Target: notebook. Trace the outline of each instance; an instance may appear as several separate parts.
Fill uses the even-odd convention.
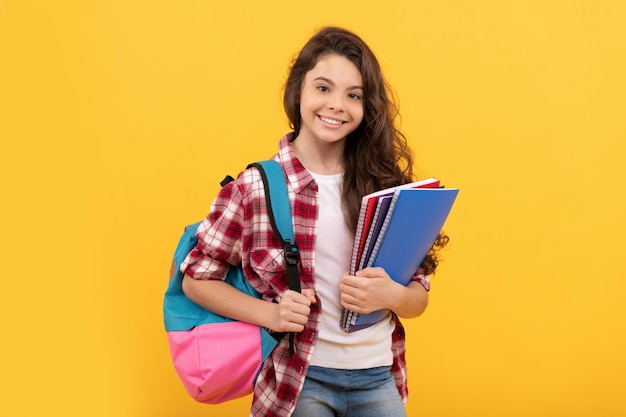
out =
[[[383,267],[393,280],[404,285],[408,284],[435,241],[441,230],[458,195],[458,189],[442,188],[398,188],[394,190],[386,215],[365,266]],[[367,314],[359,314],[344,310],[345,314],[342,314],[342,328],[346,331],[351,332],[368,327],[383,318],[387,311],[378,311]]]

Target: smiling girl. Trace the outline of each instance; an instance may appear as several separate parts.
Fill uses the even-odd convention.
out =
[[[255,385],[251,416],[314,416],[405,416],[407,386],[403,328],[399,318],[417,317],[425,310],[428,300],[429,278],[437,266],[436,251],[448,241],[442,235],[408,286],[397,285],[382,268],[365,268],[352,276],[347,274],[362,195],[382,189],[414,181],[411,155],[405,139],[393,123],[397,113],[376,58],[368,46],[355,34],[340,28],[329,27],[319,31],[306,43],[291,67],[284,91],[284,106],[293,130],[281,139],[278,152],[273,158],[281,164],[286,176],[292,207],[295,238],[301,257],[300,269],[302,293],[288,290],[284,260],[280,243],[272,234],[265,205],[262,181],[256,170],[247,170],[220,191],[207,218],[198,229],[198,245],[182,265],[184,291],[193,301],[219,314],[265,327],[276,332],[296,332],[294,355],[290,354],[287,338],[283,339],[265,363]],[[344,333],[339,325],[342,307],[361,314],[388,308],[390,314],[374,326],[352,333]],[[229,266],[243,263],[247,279],[264,296],[261,300],[245,295],[223,282]]]

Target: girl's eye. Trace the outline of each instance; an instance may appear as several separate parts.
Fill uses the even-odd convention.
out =
[[[349,97],[355,100],[361,100],[361,96],[357,94],[353,93],[349,94]]]
[[[328,87],[321,85],[317,87],[318,90],[322,92],[326,92],[329,91]]]

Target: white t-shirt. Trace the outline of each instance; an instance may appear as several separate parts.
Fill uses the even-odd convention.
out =
[[[368,328],[351,333],[344,332],[340,326],[340,322],[342,310],[339,287],[343,274],[349,271],[349,267],[354,236],[345,224],[341,201],[341,188],[342,174],[330,175],[322,175],[311,173],[318,185],[319,213],[315,253],[315,277],[321,301],[322,310],[319,333],[310,364],[317,366],[341,369],[362,369],[392,365],[391,336],[394,326],[390,313],[380,322]]]

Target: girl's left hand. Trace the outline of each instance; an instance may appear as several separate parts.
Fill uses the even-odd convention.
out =
[[[361,314],[367,314],[374,311],[390,308],[393,303],[395,291],[398,289],[399,285],[390,278],[383,268],[375,267],[370,267],[359,271],[354,275],[344,274],[340,287],[341,306],[349,310]]]

